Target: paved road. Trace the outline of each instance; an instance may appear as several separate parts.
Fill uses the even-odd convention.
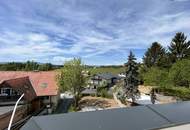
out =
[[[58,106],[56,109],[54,113],[58,114],[61,113],[67,113],[69,108],[73,101],[73,99],[60,99]]]

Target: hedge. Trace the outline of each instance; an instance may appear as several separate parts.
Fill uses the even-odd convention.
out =
[[[180,98],[182,100],[190,100],[190,88],[182,87],[175,87],[171,86],[173,87],[169,86],[171,87],[158,87],[154,88],[154,90],[159,91],[159,92],[165,94],[163,95],[174,96]]]

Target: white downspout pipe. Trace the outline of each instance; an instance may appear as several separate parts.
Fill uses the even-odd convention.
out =
[[[23,93],[17,101],[14,107],[14,109],[9,123],[8,130],[11,130],[11,127],[12,123],[15,113],[17,106],[19,102],[22,98],[24,95]]]

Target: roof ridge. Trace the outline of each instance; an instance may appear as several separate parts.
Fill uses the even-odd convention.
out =
[[[145,105],[145,107],[146,107],[155,113],[169,122],[169,123],[174,124],[176,124],[170,120],[159,112],[152,108],[148,105]]]
[[[32,120],[35,125],[40,129],[38,130],[43,130],[38,124],[35,120],[33,116]]]

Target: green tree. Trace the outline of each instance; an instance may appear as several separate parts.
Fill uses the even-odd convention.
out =
[[[187,41],[187,36],[185,36],[185,34],[181,32],[178,32],[172,40],[172,41],[169,47],[168,46],[170,53],[170,60],[171,58],[172,62],[177,62],[175,61],[180,60],[182,59],[190,56],[190,41]]]
[[[179,86],[190,87],[190,60],[185,59],[183,60],[177,61],[171,68],[169,72],[169,78],[175,86]]]
[[[147,72],[143,74],[143,78],[144,82],[145,85],[156,86],[160,86],[162,84],[166,83],[165,81],[167,80],[168,76],[168,71],[165,69],[161,69],[157,67],[151,67]]]
[[[126,95],[127,98],[131,98],[133,102],[134,102],[139,95],[138,87],[139,83],[138,75],[139,77],[138,69],[138,65],[135,61],[136,59],[132,52],[130,52],[130,55],[128,57],[128,62],[125,64],[126,68],[126,72],[125,87],[124,86]]]
[[[12,62],[4,63],[0,64],[0,70],[3,71],[1,70],[6,71],[24,71],[22,70],[29,71],[38,70],[42,71],[46,71],[54,69],[53,67],[54,67],[51,63],[41,64],[36,63],[38,62],[30,61],[25,62],[27,63],[16,62]]]
[[[43,71],[53,70],[52,69],[53,67],[51,63],[45,63],[47,64],[43,64],[38,66],[38,70]]]
[[[27,61],[25,67],[25,71],[31,71],[38,70],[38,66],[39,66],[37,62],[31,61]]]
[[[167,60],[167,57],[165,49],[162,47],[162,45],[157,42],[153,42],[155,43],[152,43],[151,47],[149,48],[148,49],[145,53],[144,57],[143,58],[143,62],[147,67],[158,66],[163,66],[167,65],[165,64]]]
[[[59,74],[57,75],[58,83],[62,91],[70,91],[74,96],[75,103],[74,106],[76,109],[78,106],[78,102],[80,99],[80,95],[83,88],[85,84],[85,78],[82,72],[85,68],[86,67],[82,64],[81,59],[78,59],[74,58],[73,60],[67,61],[64,63],[64,67],[63,68],[59,70]]]

